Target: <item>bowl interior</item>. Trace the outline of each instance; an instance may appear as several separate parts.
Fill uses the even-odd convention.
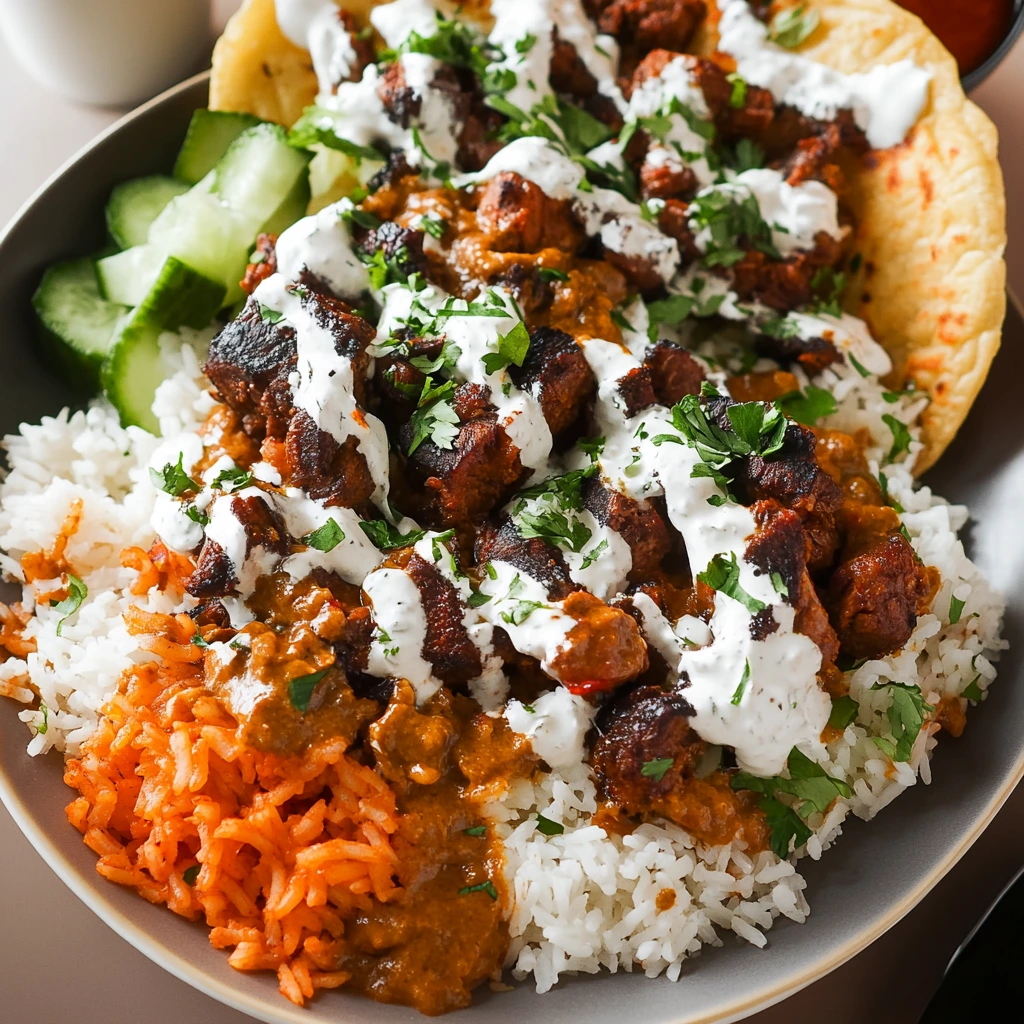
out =
[[[972,506],[971,549],[991,579],[1009,595],[1006,634],[1011,644],[990,701],[975,710],[963,739],[941,743],[933,765],[934,785],[915,787],[869,826],[856,821],[822,862],[802,864],[813,912],[806,926],[777,923],[763,952],[729,941],[688,964],[679,985],[632,976],[571,979],[540,1000],[524,985],[499,997],[483,990],[474,1008],[459,1014],[462,1024],[570,1021],[582,1016],[603,1023],[639,1017],[650,1024],[735,1019],[785,996],[849,958],[906,913],[965,851],[1012,789],[1024,766],[1024,693],[1021,653],[1024,648],[1024,595],[1016,582],[1024,575],[1024,539],[1017,525],[1024,492],[1024,409],[1015,388],[1024,373],[1024,321],[1011,303],[1005,342],[981,397],[959,437],[926,482],[951,500]],[[193,109],[206,103],[205,78],[182,85],[120,123],[42,188],[0,240],[0,304],[7,316],[0,343],[7,382],[0,405],[0,432],[56,412],[74,397],[38,358],[28,299],[47,263],[98,249],[104,242],[102,211],[110,187],[126,178],[169,169]],[[409,1009],[366,1002],[339,991],[300,1011],[277,995],[275,977],[238,974],[208,942],[205,931],[98,877],[92,856],[63,816],[69,793],[62,783],[59,757],[32,760],[22,754],[28,736],[10,703],[0,702],[0,797],[48,863],[109,925],[164,967],[215,997],[266,1021],[338,1022],[356,1020],[377,1024],[421,1019]]]

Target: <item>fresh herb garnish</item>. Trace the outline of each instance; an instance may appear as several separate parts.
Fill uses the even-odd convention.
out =
[[[35,726],[35,735],[45,735],[48,731],[48,723],[49,709],[45,702],[41,701],[38,709],[41,713],[43,717],[42,722]]]
[[[770,572],[770,580],[774,590],[782,597],[789,597],[789,592],[788,588],[782,576],[779,572]]]
[[[731,73],[727,75],[727,80],[732,87],[729,99],[729,106],[736,109],[742,109],[745,103],[747,94],[747,82],[738,73]]]
[[[540,267],[538,271],[539,276],[546,281],[556,281],[565,282],[570,280],[569,274],[561,270],[554,268]]]
[[[867,378],[871,373],[851,352],[847,352],[846,355],[847,360],[862,378]]]
[[[806,426],[815,426],[820,420],[836,413],[838,406],[833,394],[828,390],[809,383],[803,391],[799,390],[787,393],[775,401],[787,416]]]
[[[873,684],[872,690],[889,689],[891,696],[891,702],[887,712],[892,738],[872,737],[876,745],[895,762],[906,762],[910,760],[914,744],[923,726],[926,715],[936,709],[926,703],[918,685],[896,682]]]
[[[203,527],[208,526],[210,522],[210,517],[203,511],[193,504],[190,504],[184,507],[184,513],[187,518],[192,521]]]
[[[67,597],[59,601],[51,599],[49,603],[62,616],[59,620],[56,629],[57,636],[62,636],[62,629],[64,622],[80,608],[88,595],[88,588],[81,579],[72,573],[68,572]]]
[[[763,167],[765,162],[765,154],[763,149],[751,139],[743,138],[738,141],[735,148],[735,164],[737,172],[741,173],[744,171]]]
[[[480,825],[469,828],[463,830],[464,834],[470,836],[477,837],[485,835],[487,831],[487,825]]]
[[[840,300],[846,284],[846,278],[843,273],[834,271],[831,267],[820,267],[812,277],[810,285],[814,300],[811,306],[812,312],[819,314],[825,314],[838,318],[842,316]]]
[[[404,534],[394,525],[385,520],[360,521],[360,527],[370,540],[379,550],[386,551],[396,549],[414,544],[424,536],[426,531],[418,529],[414,529]]]
[[[451,449],[458,434],[459,417],[452,405],[452,397],[456,386],[454,381],[448,380],[439,385],[434,384],[433,378],[427,377],[424,383],[417,406],[410,419],[413,433],[407,454],[412,455],[423,442],[429,438],[440,448]]]
[[[285,314],[261,302],[258,305],[261,320],[271,324],[276,324],[285,319]]]
[[[773,259],[780,260],[781,255],[773,243],[771,227],[763,220],[757,198],[750,191],[731,188],[712,188],[692,199],[688,212],[692,230],[699,235],[704,244],[703,263],[709,267],[731,267],[742,259],[748,248],[756,249]]]
[[[856,719],[859,709],[859,703],[847,694],[833,699],[831,712],[828,721],[829,726],[840,731],[844,730]]]
[[[768,38],[780,46],[791,49],[797,47],[809,37],[818,25],[820,20],[820,13],[814,8],[808,9],[805,3],[798,6],[780,11],[770,21]]]
[[[552,820],[538,812],[536,828],[538,832],[546,836],[550,836],[563,834],[565,830],[562,824]]]
[[[592,461],[596,461],[603,452],[606,442],[606,438],[602,436],[591,438],[586,438],[576,442],[579,449],[590,457]]]
[[[887,462],[893,462],[902,453],[909,451],[911,437],[909,429],[905,423],[887,412],[881,418],[891,430],[893,438],[893,444],[887,456]]]
[[[978,685],[980,674],[978,674],[968,684],[961,693],[961,696],[976,703],[984,699],[985,694]]]
[[[150,467],[149,471],[151,480],[156,487],[172,496],[178,497],[186,493],[197,493],[202,489],[201,484],[190,478],[183,468],[183,454],[179,453],[177,464],[166,463],[162,469],[158,471]]]
[[[749,682],[751,672],[750,667],[749,660],[747,660],[739,683],[731,699],[732,706],[738,706],[741,702]]]
[[[467,605],[472,608],[477,608],[483,606],[492,600],[492,596],[481,591],[473,591],[467,600]]]
[[[499,335],[497,342],[497,352],[488,353],[483,356],[482,360],[485,371],[488,375],[498,372],[511,364],[522,366],[527,354],[530,343],[529,333],[524,323],[519,320],[507,334]]]
[[[497,901],[498,897],[497,891],[491,880],[488,880],[483,883],[471,886],[461,888],[458,892],[460,896],[480,891],[486,893],[492,900]]]
[[[309,148],[316,144],[342,153],[350,158],[359,166],[363,159],[376,162],[386,162],[386,156],[373,146],[356,144],[339,136],[332,125],[323,123],[331,120],[333,115],[329,112],[315,106],[306,108],[303,114],[288,133],[288,144],[296,148]]]
[[[335,519],[331,518],[325,523],[301,538],[301,543],[323,552],[329,552],[340,543],[345,540],[345,534]]]
[[[521,491],[513,507],[511,518],[523,539],[538,538],[576,553],[580,553],[592,537],[592,531],[574,514],[582,510],[582,487],[585,480],[596,472],[596,464],[592,463],[589,467],[550,478],[535,486]]]
[[[740,584],[740,571],[736,555],[733,551],[728,560],[720,554],[714,556],[704,571],[697,574],[697,579],[715,591],[723,593],[742,604],[752,616],[766,608],[765,604],[748,593]]]
[[[214,489],[224,489],[227,484],[231,490],[238,490],[250,485],[253,479],[252,473],[248,470],[238,467],[221,470],[210,486]]]
[[[421,229],[439,241],[444,235],[446,230],[446,222],[434,214],[427,214],[422,217],[420,225]]]
[[[318,683],[322,680],[329,670],[330,666],[313,673],[293,679],[289,682],[289,694],[291,705],[303,715],[307,710],[312,694]]]
[[[644,763],[641,768],[641,775],[645,777],[650,778],[656,783],[661,781],[674,763],[674,759],[669,757],[650,760]]]
[[[956,624],[960,621],[963,610],[967,600],[961,600],[955,597],[955,595],[951,595],[949,611],[949,624]]]
[[[585,556],[581,564],[580,569],[588,569],[609,546],[607,539],[603,539],[600,543],[594,546]]]

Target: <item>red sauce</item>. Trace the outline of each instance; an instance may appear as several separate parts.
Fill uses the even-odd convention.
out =
[[[980,65],[997,47],[1009,30],[1013,9],[1013,0],[898,0],[900,5],[919,16],[956,58],[962,75]]]

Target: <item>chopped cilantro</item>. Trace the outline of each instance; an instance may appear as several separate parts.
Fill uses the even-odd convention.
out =
[[[832,393],[825,389],[809,383],[804,391],[793,391],[777,399],[777,403],[785,414],[798,422],[807,426],[815,426],[820,420],[836,413],[838,406]]]
[[[515,49],[518,54],[526,54],[530,51],[537,41],[537,37],[532,34],[528,33],[515,42]]]
[[[692,229],[705,239],[704,264],[709,267],[721,266],[730,267],[742,259],[747,248],[753,248],[776,260],[781,259],[781,255],[773,244],[771,227],[762,218],[758,201],[752,193],[743,193],[719,188],[697,196],[691,201],[688,212]]]
[[[446,228],[446,223],[439,217],[433,214],[426,214],[421,220],[421,229],[436,239],[440,240],[444,235]]]
[[[234,467],[220,471],[210,486],[214,489],[224,489],[227,484],[231,490],[238,490],[251,484],[253,477],[251,471],[239,467]]]
[[[761,168],[765,161],[765,154],[763,150],[758,144],[747,138],[742,138],[735,146],[735,160],[736,170],[741,173],[747,170]]]
[[[840,731],[845,729],[856,719],[859,709],[859,703],[847,694],[833,699],[831,712],[828,721],[829,726]]]
[[[484,355],[482,360],[486,374],[493,374],[512,364],[522,366],[527,354],[530,343],[530,335],[524,323],[519,320],[508,333],[499,336],[497,342],[497,352],[490,352]]]
[[[521,491],[513,507],[511,518],[523,539],[538,538],[576,553],[580,553],[592,537],[592,531],[574,514],[582,509],[582,487],[584,480],[594,474],[597,466],[592,463],[589,467],[550,478],[535,486]]]
[[[285,314],[275,310],[261,302],[258,305],[260,316],[262,320],[271,324],[276,324],[280,322],[285,318]]]
[[[177,464],[166,463],[160,472],[150,467],[150,478],[155,486],[166,493],[176,497],[189,492],[199,492],[202,488],[200,484],[188,476],[183,469],[183,454],[179,453]]]
[[[910,760],[914,744],[924,723],[927,714],[935,710],[933,706],[927,704],[918,686],[899,682],[873,684],[872,690],[889,689],[891,696],[891,702],[887,712],[892,738],[872,737],[877,746],[894,761],[905,762]]]
[[[365,211],[356,207],[355,208],[343,210],[340,215],[342,220],[347,223],[356,225],[368,230],[372,230],[381,226],[382,222],[381,218],[369,211]]]
[[[844,273],[834,271],[831,267],[820,267],[812,277],[810,285],[814,298],[811,308],[814,313],[830,315],[837,318],[841,317],[842,311],[839,301],[845,288],[846,280]]]
[[[666,757],[645,762],[642,766],[641,771],[641,775],[645,777],[650,778],[656,783],[661,781],[674,763],[674,759],[670,757]]]
[[[985,694],[978,685],[980,674],[977,674],[971,681],[962,691],[961,696],[976,703],[984,699]]]
[[[727,80],[732,87],[729,99],[729,106],[733,108],[740,109],[744,107],[746,101],[747,91],[747,82],[738,73],[732,73],[727,76]]]
[[[851,352],[847,352],[846,357],[848,361],[858,373],[861,377],[865,378],[869,376],[871,372],[861,364]]]
[[[956,598],[955,595],[951,595],[949,613],[949,620],[950,624],[957,624],[960,620],[966,601]]]
[[[552,820],[540,813],[537,814],[537,831],[546,836],[560,835],[564,833],[564,826],[560,823]]]
[[[581,439],[577,444],[581,451],[588,455],[592,461],[596,461],[603,452],[605,446],[606,440],[604,436]]]
[[[302,714],[306,713],[313,691],[329,670],[329,666],[316,672],[292,679],[289,683],[289,696],[292,706]]]
[[[482,883],[461,888],[458,893],[460,896],[480,891],[485,892],[492,900],[497,901],[498,897],[498,892],[490,879]]]
[[[364,159],[376,162],[386,162],[386,157],[379,150],[372,146],[356,144],[338,136],[332,125],[323,123],[331,120],[333,116],[329,111],[314,106],[306,108],[303,114],[288,133],[288,144],[297,148],[308,148],[316,144],[340,152],[349,157],[359,166]]]
[[[451,399],[455,389],[455,382],[450,380],[438,385],[434,384],[433,378],[427,376],[420,395],[417,408],[410,418],[413,434],[407,453],[411,456],[423,442],[429,438],[440,448],[451,449],[458,434],[459,418],[452,405]]]
[[[404,534],[395,526],[385,520],[360,521],[360,527],[375,546],[382,551],[386,551],[407,546],[414,544],[425,535],[426,530],[414,529]]]
[[[785,316],[780,317],[774,317],[764,321],[759,325],[758,330],[762,335],[777,339],[784,339],[799,336],[799,325]]]
[[[607,539],[603,539],[600,543],[593,547],[585,556],[579,568],[584,569],[589,568],[608,547],[608,543]]]
[[[489,602],[493,596],[480,591],[474,591],[467,600],[467,605],[472,608],[478,608]]]
[[[469,828],[463,830],[464,834],[475,837],[477,837],[485,835],[487,831],[487,825],[480,825]]]
[[[792,807],[773,797],[762,797],[758,802],[770,829],[769,847],[781,860],[789,857],[791,844],[793,849],[798,849],[811,837],[812,831]]]
[[[301,542],[321,552],[329,552],[340,543],[345,540],[345,534],[335,519],[331,518],[318,528],[302,537]]]
[[[740,571],[735,553],[731,553],[729,560],[720,554],[714,556],[704,571],[697,574],[697,579],[715,591],[723,593],[740,603],[753,615],[763,610],[766,606],[743,589],[739,581]]]
[[[210,517],[193,504],[190,504],[184,507],[184,513],[187,518],[203,527],[209,525],[210,521]]]
[[[48,723],[49,709],[45,702],[40,701],[38,710],[43,715],[42,722],[35,726],[35,735],[45,735],[48,731]]]
[[[210,646],[208,642],[203,638],[197,627],[196,633],[191,637],[191,643],[201,649],[208,649]]]
[[[64,622],[72,615],[78,611],[88,595],[88,588],[81,579],[72,573],[68,572],[67,597],[59,601],[51,599],[50,606],[63,616],[59,619],[56,629],[57,636],[61,636]]]
[[[561,282],[565,282],[569,280],[569,274],[561,270],[554,268],[540,267],[538,271],[539,276],[546,281],[552,281],[556,280]]]
[[[887,413],[881,417],[890,429],[893,437],[893,444],[887,456],[887,462],[893,462],[901,454],[909,451],[911,437],[909,429],[905,423],[894,416]]]
[[[749,660],[747,660],[739,683],[731,699],[731,705],[738,706],[741,702],[750,679],[750,667]]]
[[[820,20],[820,13],[814,8],[808,9],[806,3],[799,6],[782,10],[775,14],[769,25],[769,39],[779,45],[791,49],[797,47],[809,37],[818,25]]]
[[[776,572],[770,573],[770,580],[775,591],[782,597],[789,597],[789,592],[788,587],[780,573]]]

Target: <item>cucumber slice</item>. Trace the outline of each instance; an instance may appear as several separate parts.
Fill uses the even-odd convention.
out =
[[[215,191],[230,207],[246,218],[251,227],[252,237],[271,218],[301,178],[307,178],[307,166],[312,154],[289,145],[286,130],[278,124],[265,123],[243,131],[230,146],[217,166]]]
[[[184,141],[178,155],[173,171],[174,177],[190,184],[195,184],[213,169],[235,139],[242,131],[261,123],[260,119],[251,114],[200,109],[194,112]]]
[[[98,383],[100,366],[109,349],[119,319],[127,312],[123,306],[107,301],[101,296],[95,266],[91,259],[80,259],[54,265],[47,270],[32,299],[40,334],[49,355],[68,379],[83,390],[95,390]]]
[[[270,234],[278,235],[297,221],[306,215],[310,199],[310,185],[307,176],[302,175],[296,182],[291,191],[267,221],[261,226],[260,231]]]
[[[100,259],[96,263],[96,270],[102,295],[110,301],[133,307],[141,303],[156,280],[165,262],[166,253],[154,245],[136,245],[119,253]]]
[[[109,233],[121,250],[146,243],[150,226],[157,216],[171,200],[188,189],[188,184],[174,178],[161,175],[154,175],[124,182],[113,189],[106,208],[106,220]]]
[[[159,345],[160,334],[184,326],[205,327],[223,303],[225,289],[223,283],[205,277],[174,257],[168,257],[149,293],[118,331],[102,367],[101,380],[107,396],[118,411],[123,425],[136,425],[155,433],[159,433],[159,424],[151,409],[155,390],[166,376]]]

